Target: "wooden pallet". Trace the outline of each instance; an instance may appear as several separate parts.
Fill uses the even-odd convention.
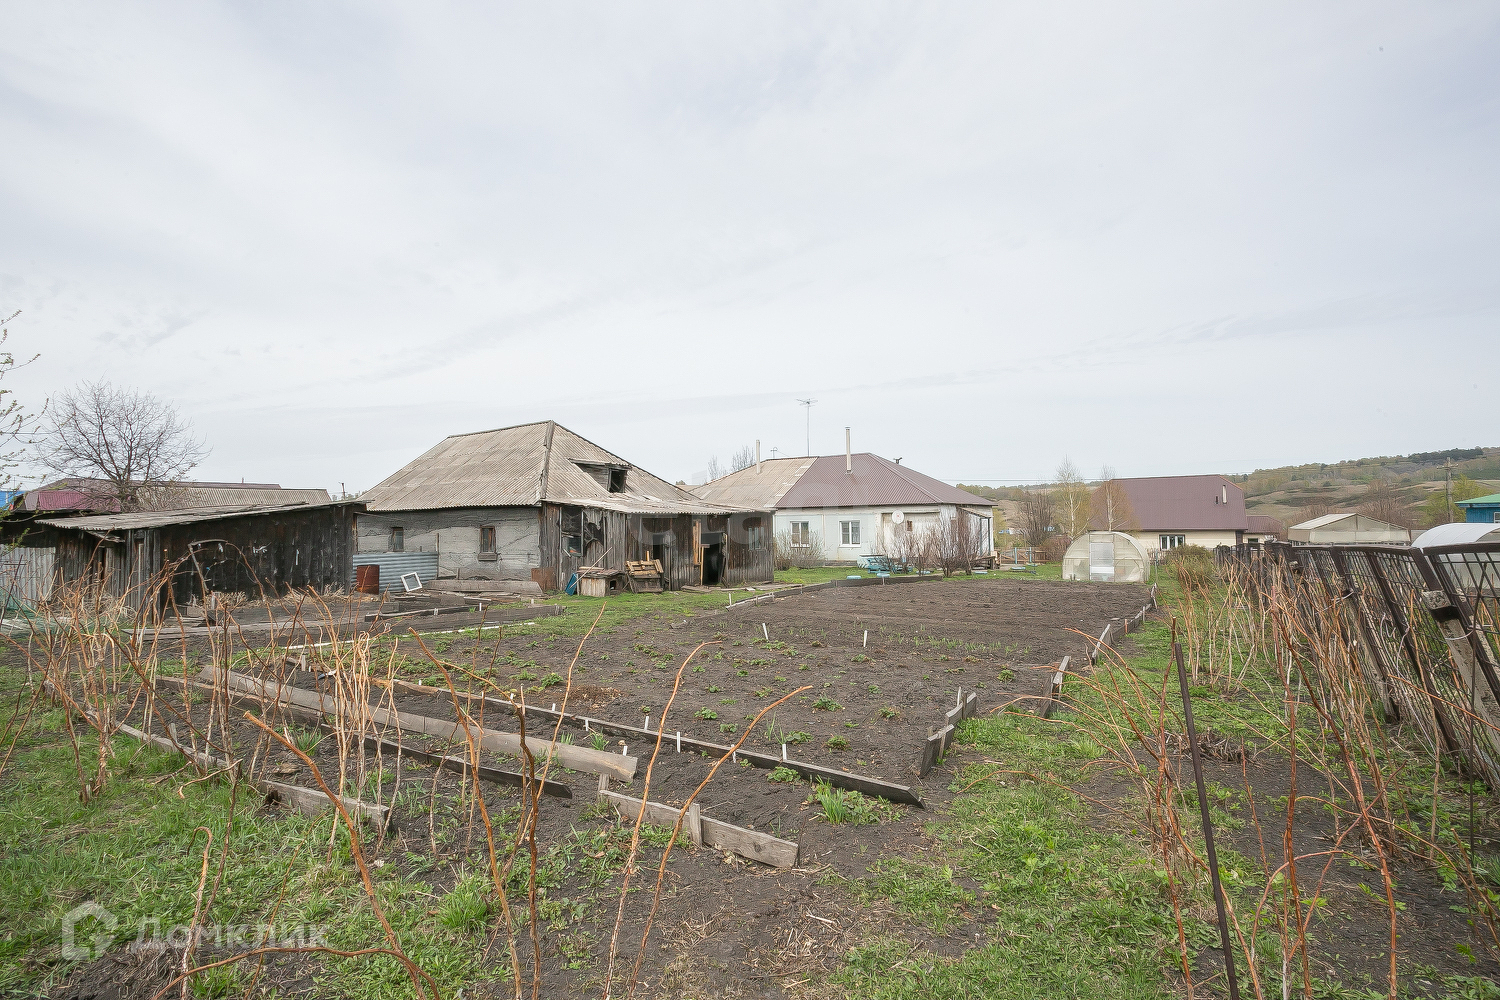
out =
[[[664,592],[664,570],[660,560],[650,559],[638,561],[626,561],[626,569],[631,590],[635,592]]]

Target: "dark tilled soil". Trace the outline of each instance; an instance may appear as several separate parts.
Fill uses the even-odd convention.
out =
[[[668,623],[654,622],[590,637],[579,657],[573,683],[585,685],[589,716],[632,725],[660,727],[670,698],[665,731],[728,745],[737,741],[761,709],[792,693],[765,717],[745,742],[746,749],[779,754],[783,742],[790,757],[908,784],[915,784],[922,745],[963,691],[978,691],[981,712],[1028,706],[1047,686],[1046,666],[1086,657],[1093,644],[1078,632],[1096,636],[1108,622],[1130,617],[1151,600],[1148,589],[1130,585],[996,581],[918,583],[818,591]],[[551,675],[564,676],[578,647],[573,641],[542,642],[517,636],[500,642],[464,640],[443,655],[464,663],[481,654],[500,684],[535,684]],[[549,706],[561,700],[560,686],[528,693],[528,701]],[[701,643],[710,643],[694,656],[673,699],[679,667]]]

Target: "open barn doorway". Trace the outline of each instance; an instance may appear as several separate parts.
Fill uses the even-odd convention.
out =
[[[702,586],[720,586],[723,580],[725,560],[725,532],[703,532],[701,536],[702,551]]]

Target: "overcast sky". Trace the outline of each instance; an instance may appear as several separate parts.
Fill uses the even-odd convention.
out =
[[[40,4],[10,1],[0,30],[1,301],[16,352],[43,356],[8,382],[31,407],[79,380],[109,379],[172,399],[213,448],[197,477],[368,488],[447,435],[551,418],[662,476],[686,479],[748,442],[801,455],[809,396],[813,452],[840,453],[847,424],[855,445],[953,482],[1038,480],[1067,453],[1091,476],[1106,462],[1122,475],[1235,472],[1291,463],[1500,443],[1500,5],[1474,4],[675,4]]]

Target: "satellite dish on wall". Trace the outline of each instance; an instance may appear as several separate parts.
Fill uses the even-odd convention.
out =
[[[893,522],[898,524],[903,522],[905,518],[904,516],[904,512],[900,510],[897,510],[892,513],[891,517]]]

